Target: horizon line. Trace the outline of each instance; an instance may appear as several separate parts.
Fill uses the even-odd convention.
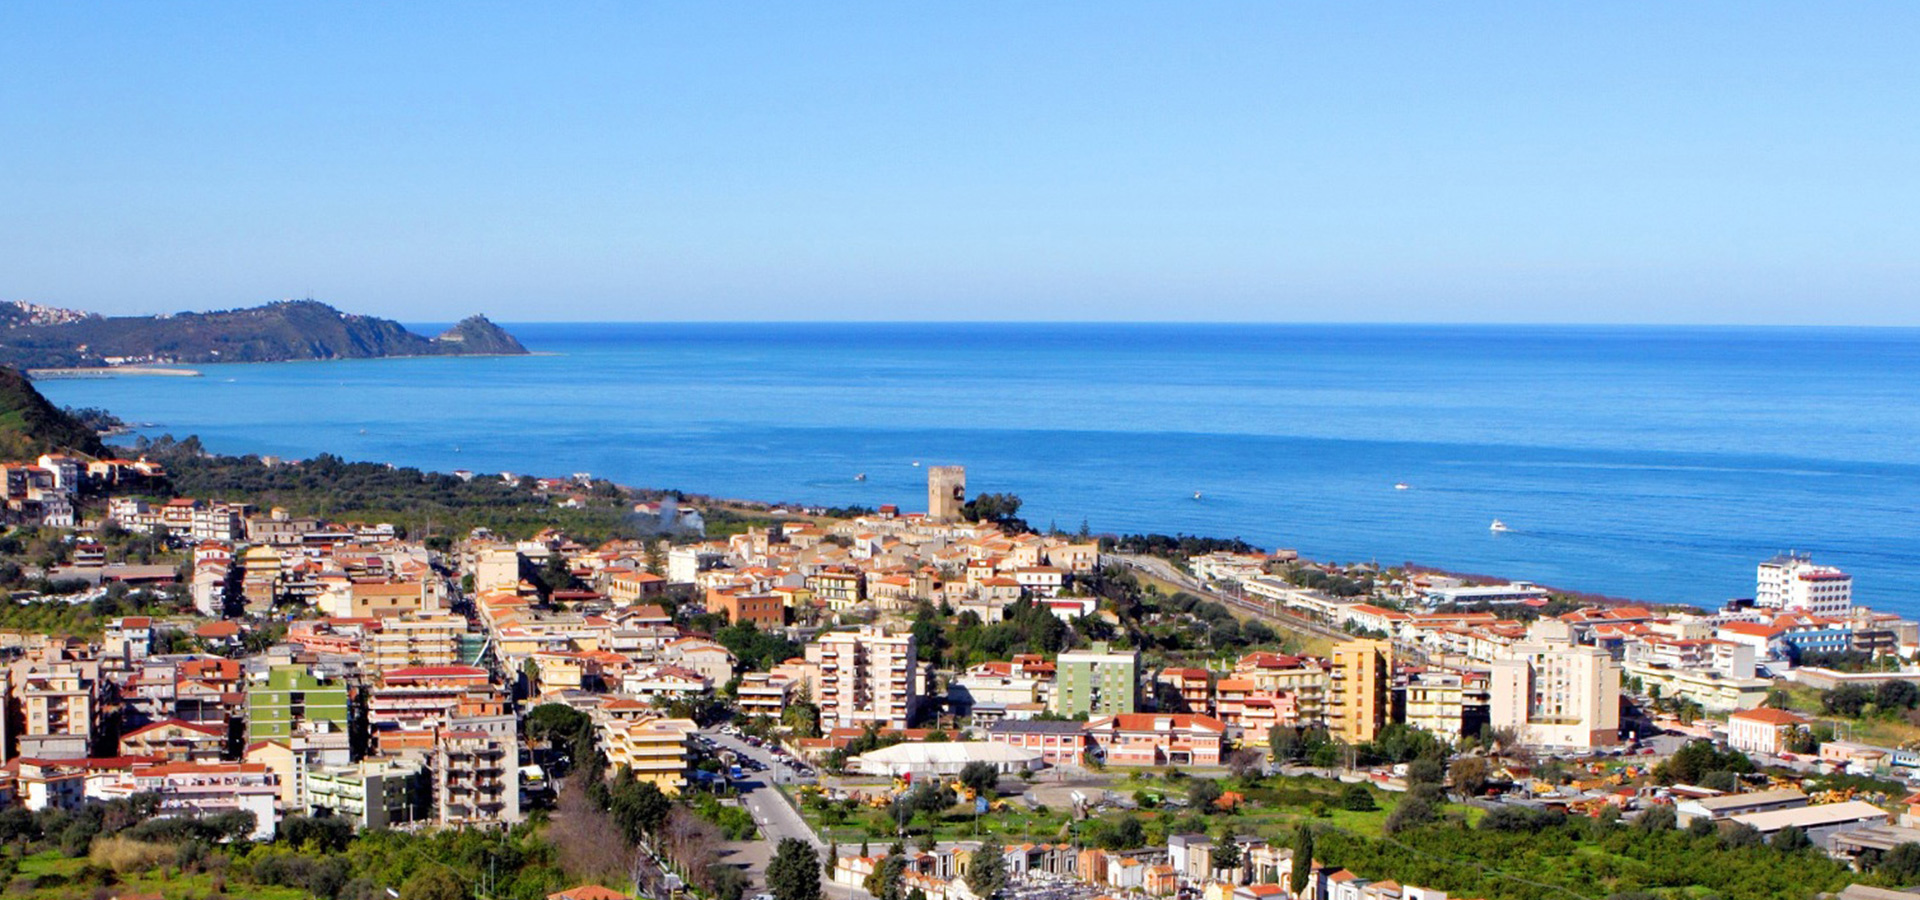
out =
[[[1920,330],[1920,324],[1689,322],[1592,322],[1539,320],[1473,321],[1415,320],[1401,321],[1254,319],[1208,319],[1186,320],[1137,319],[658,319],[496,319],[489,315],[488,319],[499,325],[804,325],[835,326],[862,325],[913,326],[1046,325],[1149,326],[1273,326],[1423,328],[1559,328],[1835,330]],[[454,324],[461,320],[394,319],[404,324],[425,325]]]

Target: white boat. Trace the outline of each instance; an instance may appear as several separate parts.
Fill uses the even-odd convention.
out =
[[[857,482],[865,482],[867,479],[867,475],[864,473],[859,473],[853,479]]]
[[[1489,527],[1491,532],[1505,532],[1509,531],[1508,526],[1500,520],[1494,519]]]
[[[1410,490],[1410,485],[1405,482],[1397,482],[1394,486],[1394,490]]]
[[[1197,501],[1203,498],[1202,492],[1196,490],[1193,495],[1193,499]]]

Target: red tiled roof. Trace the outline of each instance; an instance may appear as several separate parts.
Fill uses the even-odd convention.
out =
[[[630,896],[599,885],[584,885],[567,890],[549,894],[546,900],[631,900]]]
[[[1806,719],[1789,711],[1762,707],[1732,713],[1728,718],[1756,722],[1776,726],[1806,723]]]
[[[394,669],[387,671],[383,677],[388,680],[399,678],[472,677],[479,676],[484,677],[488,675],[487,670],[481,667],[449,665],[451,666],[419,666]]]
[[[1192,714],[1123,713],[1112,717],[1115,729],[1129,731],[1156,731],[1160,719],[1169,720],[1170,727],[1176,729],[1187,729],[1191,728],[1225,733],[1225,724],[1217,719],[1209,716]]]
[[[124,735],[121,740],[130,739],[154,730],[171,726],[199,732],[205,735],[224,738],[227,730],[220,727],[196,724],[177,719],[171,718],[155,722],[137,729]]]

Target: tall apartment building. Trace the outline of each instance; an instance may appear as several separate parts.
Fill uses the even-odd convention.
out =
[[[1852,608],[1852,577],[1836,567],[1813,565],[1810,555],[1786,553],[1774,557],[1758,565],[1755,604],[1760,607],[1808,613],[1812,615],[1846,617]]]
[[[1350,744],[1371,742],[1391,719],[1393,651],[1389,641],[1374,639],[1359,639],[1336,644],[1331,657],[1325,713],[1331,735]]]
[[[1138,651],[1114,651],[1104,642],[1095,642],[1089,650],[1061,652],[1056,659],[1056,685],[1053,698],[1055,712],[1063,716],[1107,716],[1135,713],[1139,705],[1140,657]]]
[[[854,631],[838,631],[821,634],[806,650],[806,660],[817,668],[817,683],[813,695],[821,710],[822,727],[862,727],[871,722],[885,727],[906,728],[914,718],[922,701],[922,672],[917,657],[917,645],[911,633],[892,635],[880,626],[865,625]]]
[[[24,657],[15,660],[6,666],[8,714],[0,719],[13,719],[20,727],[16,740],[18,756],[48,759],[65,759],[90,756],[102,712],[100,702],[101,664],[65,641],[52,640],[33,647]],[[0,736],[4,736],[12,726],[0,726]]]
[[[382,828],[411,823],[424,816],[425,780],[424,766],[416,759],[365,760],[357,764],[318,768],[307,773],[305,807],[309,815],[331,814],[347,818],[359,829]]]
[[[246,533],[244,521],[251,508],[246,505],[215,502],[191,512],[191,538],[196,541],[236,542],[243,539]]]
[[[17,683],[22,729],[19,738],[19,755],[47,759],[80,758],[90,756],[98,712],[96,701],[97,680],[78,666],[57,663],[47,670],[31,670]]]
[[[271,609],[278,596],[287,563],[279,551],[270,546],[256,545],[246,549],[240,557],[241,580],[240,595],[248,612],[262,613]]]
[[[1602,648],[1574,644],[1569,624],[1555,620],[1541,620],[1530,627],[1527,640],[1513,644],[1510,658],[1491,662],[1489,714],[1493,727],[1514,729],[1526,743],[1549,748],[1585,751],[1618,743],[1620,674],[1612,657]]]
[[[936,466],[928,468],[928,517],[935,522],[950,522],[961,518],[961,510],[966,502],[966,474],[964,466]]]
[[[432,766],[436,820],[443,825],[510,823],[521,820],[517,735],[478,728],[460,728],[439,733],[433,749]]]
[[[1484,669],[1458,670],[1430,668],[1409,674],[1404,684],[1396,686],[1396,705],[1395,720],[1452,740],[1465,736],[1478,735],[1488,720],[1488,675]]]
[[[384,669],[419,666],[451,666],[460,663],[460,639],[467,631],[467,622],[463,617],[451,615],[389,618],[381,622],[379,630],[368,635],[365,640],[367,663],[375,669]]]
[[[247,689],[247,741],[284,740],[298,732],[345,733],[348,725],[348,691],[345,683],[316,677],[306,666],[298,665],[273,666],[265,682],[249,685]]]

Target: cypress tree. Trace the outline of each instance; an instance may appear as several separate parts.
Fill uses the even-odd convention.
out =
[[[1310,826],[1302,824],[1295,838],[1289,883],[1290,893],[1296,897],[1300,896],[1308,884],[1314,849],[1314,842]]]

